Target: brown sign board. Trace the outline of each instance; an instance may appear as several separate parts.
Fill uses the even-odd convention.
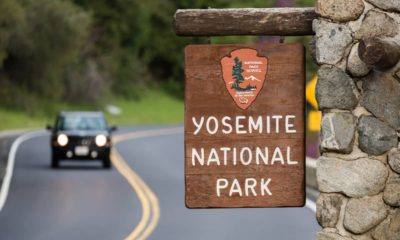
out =
[[[297,207],[305,205],[305,94],[304,47],[300,44],[254,44],[252,45],[188,45],[185,50],[185,189],[186,207],[191,208],[246,207]]]

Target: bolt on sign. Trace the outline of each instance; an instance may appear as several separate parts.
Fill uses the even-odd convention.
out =
[[[185,73],[186,77],[185,96],[185,175],[186,207],[191,208],[234,207],[297,207],[305,205],[305,94],[304,47],[300,44],[255,44],[253,45],[188,45],[185,50]]]

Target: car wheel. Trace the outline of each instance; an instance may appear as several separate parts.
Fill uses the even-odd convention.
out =
[[[110,169],[111,167],[111,163],[110,158],[106,158],[102,160],[103,168]]]
[[[54,168],[59,168],[59,159],[53,156],[52,158],[51,167]]]

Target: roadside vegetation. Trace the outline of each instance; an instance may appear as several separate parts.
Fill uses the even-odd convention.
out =
[[[0,114],[1,118],[0,131],[9,129],[32,128],[43,128],[48,124],[53,124],[57,113],[59,109],[75,111],[92,110],[99,110],[104,111],[108,120],[110,125],[159,124],[178,124],[183,122],[183,104],[181,100],[161,91],[148,89],[138,100],[132,101],[125,98],[114,98],[107,104],[96,107],[90,104],[76,104],[60,102],[54,103],[46,109],[42,109],[38,110],[34,113],[29,113],[25,111],[13,110],[8,108],[0,107]],[[107,111],[108,108],[114,108],[118,113],[114,112],[113,114]]]
[[[111,122],[117,124],[179,123],[183,121],[183,81],[184,77],[183,64],[183,49],[187,44],[210,43],[226,43],[264,41],[271,41],[264,37],[230,37],[204,38],[176,37],[172,29],[172,17],[177,8],[204,8],[298,6],[313,6],[314,0],[252,0],[248,1],[234,0],[229,1],[223,0],[208,1],[204,0],[179,0],[171,1],[157,0],[151,1],[117,0],[0,0],[0,84],[0,130],[12,128],[40,127],[52,120],[58,110],[105,110],[109,104],[121,108],[122,113],[118,115],[109,115]],[[301,41],[308,46],[309,37],[290,38],[289,41]],[[315,68],[313,64],[308,64],[310,74]]]

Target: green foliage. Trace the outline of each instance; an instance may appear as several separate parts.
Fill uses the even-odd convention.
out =
[[[310,7],[314,7],[315,5],[315,0],[295,0],[295,4],[298,6]]]
[[[21,23],[24,19],[24,12],[22,8],[19,3],[13,0],[2,0],[0,3],[0,13],[1,11],[0,18],[0,68],[3,64],[3,62],[7,56],[7,49],[10,38],[14,30],[13,28]]]
[[[158,84],[175,95],[183,97],[183,47],[190,42],[203,42],[207,40],[178,38],[172,30],[172,17],[176,9],[185,5],[195,7],[203,7],[208,6],[200,1],[185,2],[181,6],[180,2],[172,2],[159,0],[155,1],[148,1],[118,0],[114,1],[102,0],[75,0],[74,2],[84,9],[93,13],[93,24],[91,30],[91,38],[96,39],[92,44],[91,55],[104,59],[103,69],[109,74],[111,80],[111,88],[116,94],[131,98],[137,98],[139,91],[153,80],[152,85]]]
[[[144,1],[128,0],[0,0],[0,79],[0,106],[23,109],[33,113],[47,102],[63,100],[75,104],[87,103],[93,106],[99,107],[114,95],[136,100],[141,99],[143,90],[150,86],[160,88],[178,99],[183,99],[184,62],[183,49],[188,44],[211,43],[244,43],[260,41],[260,37],[239,36],[204,38],[177,37],[172,29],[172,18],[177,8],[197,8],[260,7],[271,7],[276,1],[254,0],[249,1],[235,0],[176,0],[172,1],[158,0]],[[311,6],[313,0],[296,0],[296,3]],[[307,39],[297,38],[305,43]]]
[[[4,31],[8,36],[5,40],[3,51],[5,51],[0,78],[0,83],[13,90],[9,93],[14,100],[10,101],[6,101],[2,100],[3,105],[16,106],[21,106],[16,98],[22,99],[26,96],[15,96],[14,91],[20,91],[35,95],[39,95],[48,98],[53,99],[62,97],[64,84],[67,80],[64,75],[68,66],[78,61],[81,48],[86,38],[87,27],[89,26],[90,22],[89,14],[82,11],[72,3],[59,0],[18,0],[9,5],[3,3],[0,6],[0,12],[7,12],[7,9],[12,9],[17,12],[17,17],[10,21],[14,24],[3,25]],[[17,88],[21,90],[14,90]]]

